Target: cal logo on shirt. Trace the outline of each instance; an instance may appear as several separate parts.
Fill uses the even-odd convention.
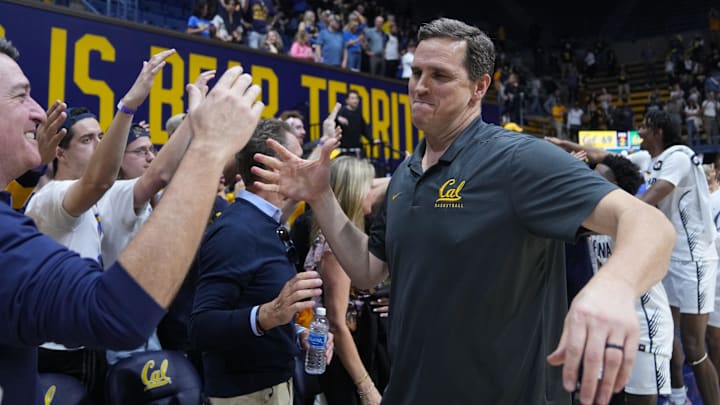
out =
[[[56,385],[51,385],[47,391],[44,398],[44,405],[51,405],[55,395],[57,389]]]
[[[155,360],[148,360],[143,367],[141,375],[141,380],[145,387],[145,391],[160,387],[172,383],[171,378],[166,375],[169,363],[168,359],[164,359],[161,364],[159,370],[152,371],[152,373],[149,372],[155,365]]]
[[[444,182],[438,190],[438,197],[435,202],[434,207],[437,208],[463,208],[462,198],[461,192],[466,182],[465,180],[458,182],[454,177]]]

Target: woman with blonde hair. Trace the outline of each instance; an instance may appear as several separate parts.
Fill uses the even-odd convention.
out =
[[[262,47],[263,50],[273,53],[282,53],[284,49],[284,45],[281,37],[279,33],[275,30],[269,30],[265,37]]]
[[[380,403],[381,395],[375,383],[383,387],[386,382],[377,380],[385,378],[370,368],[367,359],[373,357],[370,353],[361,353],[364,343],[358,340],[361,334],[377,332],[376,328],[372,330],[360,330],[367,325],[357,322],[361,316],[358,311],[367,311],[371,309],[356,306],[355,301],[366,292],[353,288],[350,279],[338,262],[321,232],[317,223],[313,220],[312,235],[313,242],[305,262],[305,269],[319,271],[323,281],[323,304],[326,308],[331,331],[335,337],[335,356],[324,375],[320,377],[321,387],[329,405],[339,404],[346,405],[375,405]],[[363,230],[365,223],[365,216],[371,213],[375,195],[372,185],[374,174],[374,168],[368,161],[349,156],[340,156],[331,163],[331,187],[341,208],[356,226]],[[373,338],[377,341],[377,334]]]
[[[297,30],[300,31],[305,31],[309,37],[313,38],[317,36],[319,32],[316,21],[316,16],[314,10],[306,10],[301,21],[299,22]]]
[[[311,61],[315,61],[315,54],[312,47],[309,42],[308,37],[308,33],[303,30],[298,30],[296,34],[289,53],[292,57],[304,60]]]

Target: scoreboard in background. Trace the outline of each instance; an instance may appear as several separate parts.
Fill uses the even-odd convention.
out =
[[[640,149],[641,139],[636,131],[593,130],[578,131],[579,144],[585,146],[590,146],[606,150],[617,153],[631,153]]]

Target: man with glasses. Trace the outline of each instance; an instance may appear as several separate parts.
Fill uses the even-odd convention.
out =
[[[141,123],[132,125],[128,135],[127,144],[117,180],[107,194],[97,203],[101,220],[104,226],[101,250],[105,266],[113,263],[147,220],[160,195],[160,191],[167,183],[172,176],[190,142],[190,131],[182,130],[165,145],[160,155],[155,148],[145,125]],[[151,350],[158,350],[162,348],[156,332],[141,346],[131,351],[107,351],[105,356],[110,366],[120,359],[128,357],[133,353]],[[215,70],[200,73],[188,95],[189,103],[193,105],[200,102],[208,91],[207,82],[214,78]],[[114,194],[118,198],[111,198]]]
[[[250,170],[259,164],[252,159],[256,153],[272,153],[265,141],[272,139],[282,144],[299,157],[302,151],[291,127],[284,121],[274,119],[261,121],[246,147],[235,155],[246,189],[237,194],[235,202],[228,208],[209,226],[196,258],[198,279],[190,325],[191,344],[203,352],[203,369],[206,393],[214,404],[247,403],[255,398],[272,398],[270,404],[293,404],[292,378],[295,357],[299,351],[293,319],[296,312],[313,306],[313,301],[306,299],[321,295],[321,290],[317,288],[318,274],[314,272],[297,273],[293,262],[297,257],[288,232],[281,222],[282,208],[287,205],[287,199],[277,193],[260,190],[255,185],[256,176]],[[329,345],[328,362],[332,352]]]
[[[101,221],[104,226],[101,250],[104,263],[108,264],[113,263],[148,218],[151,212],[150,204],[144,204],[138,212],[135,208],[135,192],[126,192],[117,199],[103,198],[98,202]],[[147,173],[156,156],[157,151],[151,141],[149,132],[141,124],[133,124],[129,132],[125,151],[118,176],[119,180],[114,183],[111,190],[127,190],[131,185],[133,190],[141,177]],[[142,346],[132,351],[106,351],[107,364],[112,365],[120,359],[130,356],[133,352],[162,349],[155,331]],[[154,195],[150,200],[151,204],[154,199]]]
[[[133,124],[129,133],[125,152],[118,176],[121,179],[131,179],[139,177],[147,170],[157,154],[157,150],[151,141],[150,135],[146,128],[139,124]]]

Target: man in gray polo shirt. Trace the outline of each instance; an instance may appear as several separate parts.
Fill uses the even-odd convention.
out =
[[[385,71],[385,62],[384,55],[385,45],[387,41],[387,37],[382,28],[385,19],[379,15],[374,19],[374,26],[365,30],[365,37],[367,42],[366,53],[369,57],[369,61],[370,73],[374,75],[383,75]]]
[[[482,122],[480,104],[490,84],[494,60],[494,45],[484,33],[459,21],[442,18],[421,26],[408,89],[414,124],[426,134],[412,156],[396,170],[387,192],[384,214],[373,226],[369,237],[349,223],[329,188],[329,155],[336,142],[325,143],[320,160],[306,162],[273,143],[279,157],[256,156],[269,170],[256,170],[267,183],[262,187],[308,201],[335,254],[356,287],[369,287],[391,274],[390,345],[392,372],[383,404],[571,404],[570,393],[580,381],[580,402],[607,404],[613,391],[620,391],[627,380],[637,351],[639,328],[632,301],[663,278],[675,237],[673,228],[660,212],[607,182],[563,151],[542,140]],[[575,298],[567,316],[563,244],[585,229],[614,236],[618,242],[612,258]]]

